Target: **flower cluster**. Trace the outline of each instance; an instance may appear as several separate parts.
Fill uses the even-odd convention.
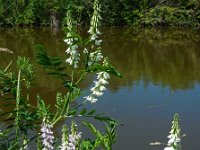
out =
[[[66,125],[65,124],[62,128],[62,139],[61,150],[67,150],[68,144],[68,130]]]
[[[89,55],[88,66],[91,66],[96,63],[101,61],[103,58],[103,56],[100,49],[94,52],[91,52]]]
[[[95,85],[94,87],[90,89],[92,93],[90,93],[92,94],[84,98],[92,103],[98,102],[97,101],[97,97],[101,96],[103,95],[103,91],[106,90],[105,85],[109,84],[108,83],[107,79],[111,78],[110,77],[110,76],[107,72],[103,71],[102,71],[98,73],[97,74],[97,81],[94,81]]]
[[[71,17],[71,15],[70,11],[68,11],[67,16],[68,20],[67,18],[67,27],[69,31],[67,35],[67,37],[64,41],[66,44],[67,42],[68,47],[66,51],[66,53],[70,55],[70,57],[66,59],[67,64],[68,63],[75,68],[78,68],[78,63],[80,59],[80,54],[78,52],[78,47],[75,43],[77,42],[77,38],[74,38],[72,35],[73,25]]]
[[[101,20],[100,11],[100,7],[99,0],[95,0],[94,2],[93,9],[94,10],[90,25],[90,28],[88,32],[89,32],[91,36],[90,37],[90,41],[93,42],[92,47],[93,50],[95,44],[97,46],[97,50],[93,52],[88,52],[87,48],[86,50],[85,48],[83,52],[88,55],[89,55],[87,62],[87,65],[90,66],[96,63],[96,62],[100,62],[103,58],[102,51],[101,53],[101,48],[99,47],[102,41],[103,40],[99,39],[99,35],[101,34],[99,30],[98,29],[98,28],[100,24],[100,18]]]
[[[63,128],[62,143],[61,150],[76,150],[77,148],[78,143],[81,138],[81,134],[82,134],[81,132],[77,133],[77,126],[75,122],[72,122],[71,129],[71,133],[72,134],[68,135],[67,128],[65,125]]]
[[[167,147],[164,148],[164,150],[180,150],[181,148],[180,143],[181,139],[180,134],[179,119],[179,117],[177,113],[174,117],[174,119],[172,123],[172,127],[170,133],[169,131],[170,135],[167,137],[169,138],[168,142]]]
[[[94,3],[93,8],[94,10],[90,25],[90,28],[88,32],[90,33],[91,37],[90,36],[90,41],[94,42],[95,45],[98,46],[101,44],[102,40],[100,39],[99,38],[100,33],[101,34],[98,28],[100,24],[100,18],[101,20],[100,11],[101,11],[100,8],[99,0],[95,0]],[[97,81],[94,81],[95,85],[94,87],[89,90],[92,92],[89,96],[84,97],[86,98],[85,99],[91,102],[91,103],[95,103],[97,101],[97,97],[103,95],[103,91],[106,90],[105,85],[108,84],[107,79],[111,78],[110,77],[110,76],[107,72],[103,71],[97,73]],[[103,56],[100,47],[98,47],[96,51],[92,52],[89,53],[88,67],[89,66],[91,66],[96,63],[101,61],[103,58]],[[84,53],[88,53],[86,49]]]
[[[44,121],[43,122],[41,126],[41,130],[42,134],[41,136],[43,140],[42,141],[43,145],[43,149],[41,150],[53,150],[53,144],[54,138],[52,130],[51,130],[53,127],[51,124]]]
[[[100,5],[98,0],[95,0],[94,2],[94,6],[93,8],[94,10],[90,25],[90,28],[88,32],[89,32],[91,36],[90,39],[90,40],[95,42],[95,45],[101,45],[99,44],[103,41],[102,40],[98,40],[98,36],[101,34],[99,30],[98,31],[98,27],[100,24],[100,18],[101,20],[100,12]]]

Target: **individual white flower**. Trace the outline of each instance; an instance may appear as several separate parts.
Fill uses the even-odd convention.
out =
[[[99,88],[100,91],[102,91],[106,90],[105,86],[100,85]]]
[[[95,45],[99,46],[101,44],[102,40],[95,40]]]
[[[96,56],[95,61],[98,62],[102,60],[103,58],[103,56],[100,50],[98,51],[96,51]]]
[[[176,146],[179,141],[180,143],[180,138],[177,136],[179,135],[171,134],[167,137],[169,138],[168,145],[175,144]]]
[[[53,147],[54,138],[52,130],[50,130],[54,127],[49,123],[47,123],[44,121],[41,126],[41,130],[42,134],[41,136],[43,140],[42,141],[43,145],[43,149],[41,150],[51,150],[55,149]]]
[[[105,86],[104,86],[100,84],[98,83],[100,82],[96,82],[95,87],[94,87],[89,90],[94,91],[95,91],[98,86],[99,91],[103,91],[106,90]]]
[[[106,79],[101,78],[100,77],[99,82],[101,85],[105,85],[108,84],[108,81],[104,80]]]
[[[88,54],[88,52],[87,48],[84,48],[83,52],[84,54]]]
[[[94,41],[98,38],[98,35],[94,33],[94,34],[91,35],[91,40]]]
[[[92,94],[98,97],[103,95],[103,92],[100,91],[100,89],[97,89],[97,88],[91,92],[94,92]]]
[[[72,33],[68,33],[67,35],[67,39],[64,39],[64,42],[68,45],[72,45],[73,44],[73,40],[75,39],[69,37],[73,36],[70,34]]]
[[[108,80],[110,77],[110,76],[107,72],[103,71],[102,71],[98,73],[97,74],[97,81],[94,81],[95,85],[95,86],[90,89],[91,93],[91,95],[84,97],[84,98],[92,103],[98,102],[97,101],[97,97],[99,97],[103,95],[103,91],[106,90],[105,85],[108,84],[107,78]]]
[[[106,72],[98,72],[100,73],[96,73],[98,74],[97,79],[105,79],[105,80],[110,78],[110,75]]]
[[[90,95],[83,98],[87,99],[85,100],[92,102],[90,103],[95,103],[99,100],[92,95]]]

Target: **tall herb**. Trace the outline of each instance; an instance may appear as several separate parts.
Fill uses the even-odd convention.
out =
[[[111,149],[116,139],[116,126],[118,123],[113,119],[97,113],[96,110],[88,110],[83,107],[87,104],[97,102],[97,97],[100,97],[106,89],[105,87],[108,83],[107,79],[108,79],[113,75],[121,77],[121,74],[109,63],[108,59],[103,57],[101,50],[101,34],[99,30],[100,24],[100,1],[94,0],[93,15],[91,19],[91,26],[89,30],[89,38],[85,39],[76,33],[76,29],[74,23],[71,13],[71,9],[68,10],[67,15],[68,16],[66,29],[67,35],[64,41],[67,45],[65,61],[59,57],[53,57],[49,56],[43,46],[38,45],[37,62],[47,70],[49,75],[53,75],[59,78],[63,83],[63,85],[66,89],[64,94],[58,92],[55,98],[56,100],[56,113],[52,112],[49,106],[38,93],[37,99],[37,108],[29,103],[29,94],[32,84],[33,76],[34,78],[32,65],[30,64],[28,59],[19,57],[17,62],[18,68],[18,74],[8,70],[9,66],[4,71],[0,71],[0,85],[2,92],[5,88],[15,102],[15,109],[8,112],[3,113],[0,115],[8,117],[5,121],[5,123],[12,119],[11,126],[5,124],[6,126],[6,130],[2,131],[3,135],[8,135],[9,138],[0,140],[0,146],[6,149],[28,149],[30,142],[36,142],[37,148],[45,150],[56,149],[70,150],[81,149],[97,149],[102,147],[105,149]],[[91,122],[81,122],[84,126],[90,129],[94,136],[94,139],[83,139],[81,135],[85,134],[78,131],[78,126],[73,119],[78,117],[80,118],[92,118],[105,124],[105,133],[101,133]],[[80,83],[90,74],[96,74],[97,78],[94,87],[90,89],[90,94],[84,98],[80,98],[84,90],[80,88]],[[71,125],[65,124],[63,127],[62,141],[60,142],[54,134],[53,130],[58,122],[71,119],[72,121]],[[71,103],[76,101],[77,105],[72,106]],[[68,132],[69,125],[71,128],[71,133]],[[25,87],[27,91],[23,91]],[[78,103],[77,99],[81,99]]]

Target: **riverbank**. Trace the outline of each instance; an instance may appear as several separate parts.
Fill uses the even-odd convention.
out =
[[[102,24],[108,26],[181,26],[200,27],[200,2],[197,0],[159,0],[155,1],[151,0],[137,0],[133,2],[131,1],[123,0],[115,2],[114,0],[110,0],[106,1],[101,1],[101,10]],[[46,2],[45,0],[17,1],[12,0],[9,2],[1,1],[0,4],[0,26],[51,26],[55,27],[60,26],[65,26],[67,18],[66,12],[70,3],[74,19],[77,20],[78,25],[87,25],[90,23],[89,19],[93,13],[92,8],[93,1],[91,0],[83,1],[85,0],[61,1],[50,1]]]

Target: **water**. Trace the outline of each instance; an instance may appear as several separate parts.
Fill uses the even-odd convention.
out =
[[[200,51],[200,35],[199,31],[178,29],[169,29],[163,28],[159,29],[111,28],[103,28],[103,52],[105,56],[109,57],[111,63],[123,74],[123,78],[117,78],[111,79],[108,89],[97,104],[87,106],[90,108],[95,108],[100,112],[104,112],[121,122],[124,126],[118,126],[118,138],[117,143],[114,148],[116,150],[159,150],[164,148],[161,146],[150,146],[149,143],[158,141],[161,142],[167,142],[167,136],[171,126],[172,117],[175,113],[179,113],[181,121],[182,134],[186,134],[182,141],[183,150],[199,150],[200,128]],[[65,56],[65,52],[66,46],[63,41],[64,36],[64,32],[59,32],[56,36],[51,34],[50,29],[19,29],[15,30],[3,29],[0,30],[0,47],[6,47],[15,52],[12,54],[0,52],[0,63],[1,67],[5,67],[11,60],[16,60],[18,55],[30,57],[32,63],[34,64],[37,77],[31,92],[32,103],[36,103],[35,97],[38,92],[49,102],[53,104],[56,91],[64,91],[59,81],[51,77],[46,76],[45,72],[35,61],[36,52],[34,44],[43,44],[51,55]],[[89,90],[92,85],[91,79],[89,79],[81,85],[85,90]],[[85,28],[79,32],[85,36]]]

